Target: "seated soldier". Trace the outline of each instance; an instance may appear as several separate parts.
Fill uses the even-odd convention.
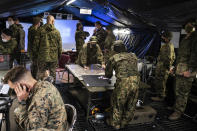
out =
[[[80,52],[79,55],[77,62],[77,64],[81,65],[82,66],[86,69],[88,69],[88,65],[89,66],[92,64],[101,64],[103,69],[104,68],[105,68],[103,57],[102,51],[101,50],[98,44],[97,43],[97,37],[95,36],[93,36],[91,37],[89,42],[83,45],[83,47]]]
[[[31,72],[24,68],[24,67],[19,66],[14,68],[7,73],[4,78],[4,83],[8,83],[11,89],[15,89],[14,90],[17,96],[19,104],[19,107],[16,108],[14,112],[16,116],[16,121],[19,126],[23,130],[36,130],[40,128],[41,128],[60,131],[64,131],[68,130],[67,116],[64,104],[62,99],[57,89],[50,83],[46,81],[37,81],[32,77]]]
[[[7,55],[9,54],[13,54],[13,52],[17,45],[17,41],[13,38],[12,39],[12,34],[11,30],[7,29],[4,29],[1,34],[0,45],[0,53],[3,54]]]
[[[112,56],[107,63],[106,67],[105,72],[106,77],[111,78],[113,74],[113,70],[115,70],[116,78],[115,88],[113,91],[111,99],[111,106],[112,110],[109,119],[107,119],[107,124],[112,126],[117,129],[122,128],[123,128],[133,119],[134,113],[135,108],[138,96],[138,92],[140,79],[139,73],[137,67],[137,59],[136,55],[131,53],[127,53],[125,46],[121,40],[117,40],[119,41],[115,41],[112,47],[112,48],[115,53],[116,54]]]

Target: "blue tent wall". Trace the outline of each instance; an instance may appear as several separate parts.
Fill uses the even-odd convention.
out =
[[[146,56],[150,56],[157,57],[160,47],[160,36],[157,31],[153,31],[146,29],[131,29],[131,34],[123,35],[117,35],[117,39],[122,40],[123,40],[126,47],[129,53],[130,52],[135,53],[138,57],[139,58],[144,58]]]

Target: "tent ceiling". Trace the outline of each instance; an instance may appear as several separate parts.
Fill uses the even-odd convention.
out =
[[[71,4],[73,6],[65,6],[65,0],[0,0],[0,17],[6,17],[11,15],[15,15],[19,17],[23,17],[32,15],[36,15],[49,10],[58,9],[59,12],[63,11],[65,12],[72,13],[76,16],[83,20],[89,21],[90,22],[94,22],[100,19],[104,25],[112,24],[121,27],[147,27],[147,23],[151,23],[155,25],[160,28],[176,29],[180,29],[185,20],[192,17],[197,17],[197,0],[77,0]],[[79,15],[79,8],[88,8],[93,9],[92,15]]]

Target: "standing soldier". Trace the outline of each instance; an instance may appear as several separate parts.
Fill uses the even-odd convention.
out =
[[[78,64],[83,66],[84,68],[88,69],[88,65],[89,66],[92,64],[101,64],[104,69],[105,67],[103,59],[103,55],[101,50],[98,44],[97,45],[97,40],[96,36],[92,36],[90,39],[90,41],[88,43],[84,44],[82,50],[80,52],[77,62]]]
[[[37,79],[43,79],[42,76],[44,76],[45,72],[48,70],[50,71],[50,75],[54,78],[54,83],[56,79],[56,69],[59,57],[61,56],[62,50],[62,42],[60,32],[55,28],[54,24],[55,20],[53,16],[51,15],[50,14],[47,18],[47,24],[46,24],[41,27],[40,28],[38,34],[35,39],[36,40],[35,44],[38,45],[39,50],[38,51],[38,68]]]
[[[156,69],[155,74],[155,88],[157,93],[157,97],[152,97],[151,99],[155,101],[163,101],[166,95],[165,91],[166,89],[166,84],[169,74],[171,68],[173,63],[174,63],[175,57],[174,47],[172,43],[170,43],[170,41],[172,38],[172,33],[167,31],[165,31],[162,35],[161,39],[164,43],[161,47],[159,55],[157,61]]]
[[[88,32],[83,31],[83,25],[81,23],[77,23],[77,28],[75,34],[76,47],[77,53],[77,58],[78,56],[78,55],[83,46],[83,45],[85,42],[84,41],[86,38],[87,37],[90,35]]]
[[[186,107],[189,94],[191,90],[193,80],[194,80],[193,76],[196,76],[197,70],[197,32],[193,32],[195,31],[195,26],[194,28],[195,21],[193,20],[189,20],[185,26],[185,30],[187,34],[185,38],[181,41],[178,51],[177,59],[176,64],[176,88],[175,86],[176,101],[174,107],[174,113],[172,113],[169,117],[170,120],[175,120],[179,119],[184,112]]]
[[[138,92],[140,79],[138,70],[137,69],[137,58],[134,54],[130,53],[127,53],[126,50],[125,46],[122,41],[118,40],[119,41],[115,41],[113,47],[112,47],[116,54],[111,57],[108,62],[106,66],[105,73],[106,77],[111,78],[113,74],[113,70],[115,70],[116,78],[115,88],[112,94],[111,101],[111,105],[112,111],[108,120],[107,118],[107,124],[112,126],[117,129],[122,128],[123,128],[133,119],[134,113],[135,108],[138,96]]]
[[[35,37],[38,32],[38,28],[40,27],[40,23],[41,19],[40,17],[34,17],[33,20],[33,24],[28,30],[28,51],[30,58],[32,62],[31,68],[31,72],[33,77],[36,78],[37,68],[38,68],[37,65],[38,64],[37,61],[38,55],[37,57],[38,45],[36,45],[35,40],[36,37]]]
[[[109,26],[106,27],[107,36],[105,40],[104,47],[104,57],[106,64],[108,59],[109,61],[109,59],[112,55],[113,54],[111,48],[113,44],[113,43],[116,39],[115,35],[113,34],[112,30],[113,29]]]
[[[103,28],[100,22],[101,21],[97,21],[95,24],[95,27],[97,28],[95,28],[93,36],[96,36],[98,40],[98,43],[102,51],[104,50],[104,43],[106,38],[106,34],[107,35],[105,30]]]
[[[15,54],[11,55],[10,62],[10,68],[12,68],[14,59],[16,60],[18,64],[21,64],[22,60],[21,62],[21,53],[24,52],[25,46],[25,33],[22,26],[19,22],[19,19],[17,18],[12,19],[10,16],[8,19],[9,26],[10,24],[9,28],[12,32],[13,39],[14,38],[15,38],[17,42],[17,46],[14,51],[14,53]]]
[[[0,42],[0,53],[3,54],[7,55],[9,54],[13,54],[15,47],[16,49],[17,43],[16,41],[15,38],[12,38],[12,34],[11,30],[7,29],[4,29],[2,32]]]

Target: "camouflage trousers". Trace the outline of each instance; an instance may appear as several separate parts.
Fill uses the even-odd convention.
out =
[[[140,80],[138,76],[131,76],[127,78],[122,78],[117,80],[115,86],[115,88],[112,94],[111,101],[112,111],[110,115],[109,124],[114,127],[116,127],[118,126],[122,128],[124,127],[133,119],[134,113],[135,108],[138,96],[139,82]]]
[[[155,80],[154,85],[156,92],[159,97],[165,97],[166,95],[166,86],[167,80],[169,76],[169,70],[164,67],[158,67],[157,65],[155,72]]]
[[[35,60],[33,60],[31,66],[31,72],[32,76],[36,79],[37,74],[38,70],[38,62]]]
[[[50,77],[51,75],[54,79],[55,82],[56,78],[56,72],[57,62],[40,62],[39,64],[38,62],[38,67],[37,78],[36,76],[37,80],[43,80],[45,76],[46,70],[49,70],[50,74]]]
[[[13,63],[15,59],[17,63],[19,65],[21,65],[21,54],[19,52],[15,52],[15,53],[10,55],[10,59],[9,64],[10,69],[13,68]]]
[[[113,56],[112,52],[110,51],[105,51],[107,52],[103,52],[104,58],[105,63],[107,63],[111,56]]]
[[[175,107],[175,111],[177,111],[183,113],[184,113],[187,103],[187,102],[189,95],[189,94],[191,90],[193,79],[194,78],[188,78],[181,76],[176,76],[176,83],[175,92],[176,98]]]

